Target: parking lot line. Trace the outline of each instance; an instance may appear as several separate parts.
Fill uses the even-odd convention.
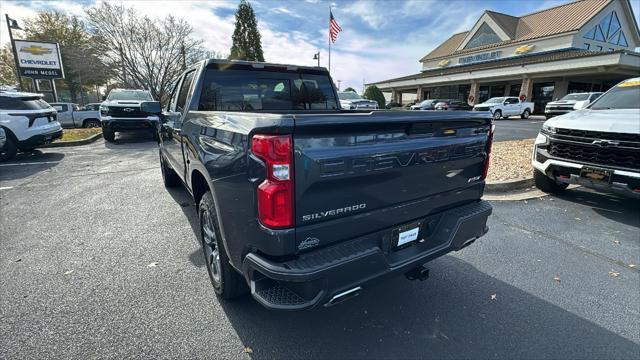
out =
[[[32,162],[18,163],[0,164],[0,167],[16,166],[35,165],[52,164],[56,164],[60,162],[58,161],[45,161],[43,162]]]

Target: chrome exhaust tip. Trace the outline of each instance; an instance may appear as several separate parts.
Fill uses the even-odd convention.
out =
[[[328,307],[329,307],[355,297],[359,295],[362,289],[360,286],[359,286],[343,292],[336,295],[323,306]]]

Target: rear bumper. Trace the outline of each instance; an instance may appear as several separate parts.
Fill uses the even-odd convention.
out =
[[[18,142],[18,148],[20,149],[33,148],[42,145],[50,143],[55,140],[61,138],[64,130],[60,129],[55,131],[47,133],[39,134]]]
[[[119,131],[117,132],[140,130],[150,130],[154,131],[157,130],[159,122],[159,118],[155,116],[150,116],[143,118],[115,118],[108,116],[101,118],[101,123],[103,130],[109,130],[114,132]]]
[[[420,220],[428,229],[423,234],[424,241],[418,241],[407,247],[400,249],[392,249],[390,235],[392,229],[388,229],[301,255],[297,259],[283,262],[275,262],[254,253],[247,254],[243,262],[243,273],[251,288],[252,296],[266,308],[277,310],[299,310],[311,308],[327,303],[337,294],[348,292],[352,289],[365,287],[371,283],[390,276],[401,274],[449,252],[461,249],[485,234],[488,230],[486,223],[492,211],[491,205],[485,201],[479,201],[442,212]]]

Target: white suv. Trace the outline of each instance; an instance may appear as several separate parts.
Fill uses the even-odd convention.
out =
[[[56,119],[57,113],[47,102],[43,100],[41,94],[0,91],[0,127],[4,130],[6,138],[4,146],[0,150],[0,161],[4,161],[9,159],[15,155],[18,150],[23,151],[30,151],[37,147],[50,142],[62,136],[62,127]]]

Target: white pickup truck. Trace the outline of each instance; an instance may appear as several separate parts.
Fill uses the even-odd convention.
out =
[[[521,102],[518,97],[494,97],[480,104],[475,105],[473,109],[475,111],[490,111],[495,121],[502,118],[507,118],[510,116],[519,116],[523,119],[527,119],[533,111],[534,107],[534,102]]]
[[[532,161],[535,183],[538,188],[546,192],[553,193],[566,189],[569,184],[578,184],[589,187],[619,192],[640,199],[640,100],[640,77],[623,81],[606,92],[585,109],[575,111],[547,120],[535,141]]]
[[[77,104],[71,103],[51,103],[50,105],[57,110],[57,119],[61,126],[67,128],[78,128],[82,127],[87,128],[100,127],[100,114],[98,110],[81,110]]]

